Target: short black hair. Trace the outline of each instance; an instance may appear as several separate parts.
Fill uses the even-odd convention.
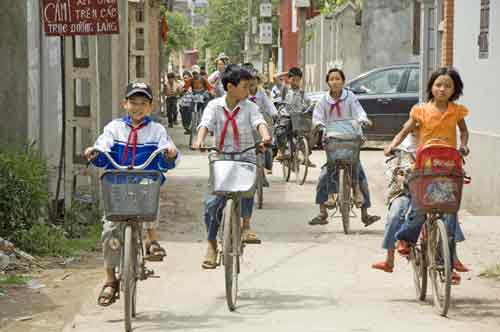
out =
[[[331,74],[335,72],[339,74],[344,82],[346,81],[346,77],[344,73],[341,69],[337,68],[331,68],[328,72],[326,76],[326,83],[328,83],[330,75]]]
[[[298,77],[302,78],[303,74],[301,69],[297,67],[291,67],[288,72],[288,76],[289,78],[294,77]]]
[[[432,93],[432,88],[435,82],[439,76],[445,75],[449,76],[452,80],[454,84],[454,92],[448,101],[455,101],[459,99],[459,97],[463,95],[463,89],[464,87],[463,82],[457,70],[453,68],[446,67],[442,67],[432,73],[427,86],[427,101],[431,101],[434,97]]]
[[[227,91],[227,87],[230,82],[233,86],[238,86],[243,79],[248,81],[252,79],[252,75],[245,69],[238,65],[234,64],[231,64],[227,66],[222,74],[222,83],[225,91]]]
[[[167,78],[175,78],[176,76],[177,75],[173,72],[169,72],[167,75]]]
[[[192,75],[190,71],[186,70],[184,71],[183,72],[183,76],[187,75],[191,77],[192,77]]]

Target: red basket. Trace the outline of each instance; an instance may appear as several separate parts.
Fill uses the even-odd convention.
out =
[[[418,212],[425,213],[433,211],[439,211],[445,213],[455,213],[459,210],[461,201],[464,179],[464,175],[462,165],[462,158],[459,153],[455,148],[444,145],[426,145],[417,150],[415,169],[409,180],[409,184],[413,206]]]
[[[460,208],[464,177],[462,173],[438,172],[429,172],[416,170],[409,179],[409,185],[411,196],[413,206],[418,213],[426,213],[434,211],[439,211],[445,213],[457,213]]]

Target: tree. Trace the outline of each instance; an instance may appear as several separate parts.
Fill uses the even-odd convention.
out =
[[[363,1],[361,0],[313,0],[314,9],[315,8],[323,12],[327,13],[335,11],[337,8],[343,5],[349,1],[351,1],[359,7],[361,7]]]
[[[223,52],[229,56],[232,62],[241,62],[243,59],[242,51],[244,50],[245,42],[245,33],[247,29],[248,18],[247,7],[247,0],[209,0],[207,6],[201,10],[200,14],[205,16],[207,22],[206,26],[202,27],[199,32],[199,47],[204,55],[205,48],[210,48],[213,54],[217,54]]]
[[[166,18],[168,26],[167,42],[166,43],[165,50],[166,58],[169,59],[172,51],[181,51],[185,49],[192,48],[194,39],[194,32],[189,18],[177,12],[170,12],[163,8],[162,13]]]

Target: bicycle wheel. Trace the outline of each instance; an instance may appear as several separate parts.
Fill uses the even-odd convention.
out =
[[[305,182],[308,174],[309,162],[308,164],[310,150],[308,141],[305,137],[301,136],[297,140],[295,156],[295,167],[296,183],[299,185],[303,185]]]
[[[282,166],[283,178],[285,182],[288,182],[290,178],[292,169],[293,162],[292,164],[293,157],[292,144],[290,140],[289,139],[286,145],[285,151],[288,151],[288,156],[290,156],[286,159],[281,161]]]
[[[411,247],[410,252],[409,258],[413,272],[413,277],[416,294],[417,299],[421,301],[425,300],[427,292],[427,264],[425,252],[426,246],[426,242],[423,238],[416,245]]]
[[[256,192],[257,200],[257,209],[262,209],[263,207],[263,189],[264,175],[264,171],[263,167],[258,167],[257,170]]]
[[[351,188],[349,172],[345,168],[341,167],[338,172],[339,176],[339,194],[340,210],[342,217],[343,230],[346,235],[350,233],[350,219],[351,197]]]
[[[124,254],[121,280],[123,285],[124,301],[124,320],[126,332],[130,332],[132,329],[131,323],[132,317],[135,312],[135,300],[137,283],[136,282],[136,263],[137,255],[136,250],[137,248],[133,232],[133,229],[131,225],[126,225],[124,235],[123,254]]]
[[[451,289],[451,258],[448,237],[446,227],[444,223],[441,219],[434,220],[436,221],[428,223],[428,228],[429,234],[428,241],[429,276],[431,281],[434,301],[434,307],[441,316],[446,316],[450,305]]]
[[[236,307],[238,287],[239,261],[239,251],[241,238],[240,231],[240,219],[239,204],[230,198],[227,202],[224,214],[225,215],[223,233],[223,259],[225,271],[225,278],[226,298],[229,310],[234,311]]]

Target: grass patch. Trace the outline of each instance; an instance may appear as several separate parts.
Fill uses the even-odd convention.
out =
[[[497,265],[490,267],[483,271],[479,276],[482,277],[489,278],[493,278],[500,279],[500,264],[497,264]]]
[[[16,286],[24,285],[31,279],[25,276],[11,275],[6,275],[4,276],[0,276],[0,286],[9,286],[18,285]]]
[[[98,250],[100,245],[100,239],[102,228],[102,223],[97,223],[80,228],[79,237],[69,238],[61,227],[48,224],[40,224],[33,226],[31,229],[18,233],[18,240],[24,250],[32,254],[40,256],[58,256],[65,257],[78,256],[88,252],[93,252]]]

